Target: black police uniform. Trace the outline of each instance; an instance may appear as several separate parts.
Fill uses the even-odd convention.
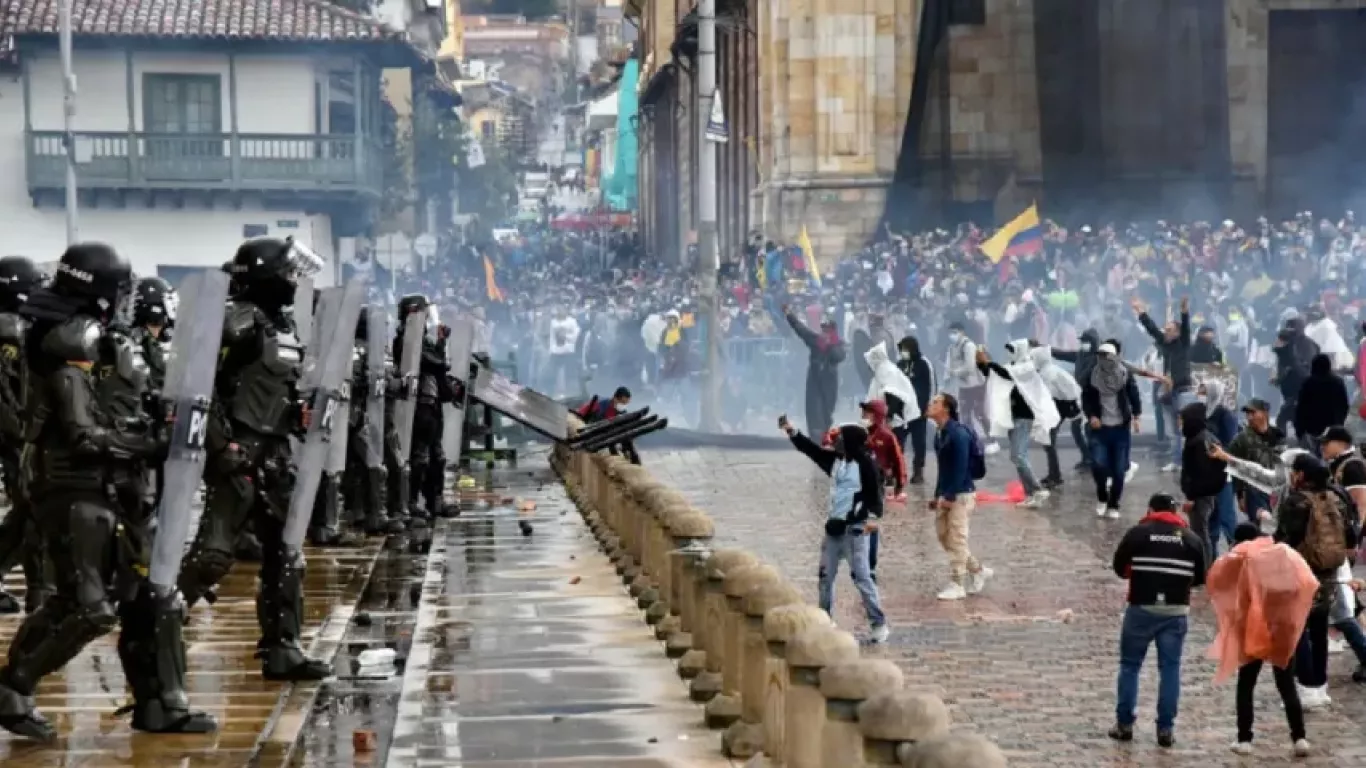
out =
[[[420,358],[417,387],[417,401],[414,411],[409,460],[411,471],[410,501],[416,511],[420,509],[427,518],[446,513],[442,505],[446,462],[443,443],[444,427],[443,404],[454,401],[454,392],[450,380],[450,366],[447,360],[444,340],[445,330],[442,325],[436,329],[436,337],[424,335]],[[399,330],[393,346],[394,359],[400,360],[404,343],[405,320],[412,312],[425,312],[430,305],[426,297],[411,294],[399,302]],[[425,509],[418,507],[419,496],[425,501]]]
[[[196,536],[182,569],[179,587],[190,607],[210,592],[231,568],[235,543],[249,520],[262,547],[257,613],[262,635],[258,644],[265,677],[280,680],[316,680],[331,674],[328,665],[305,657],[300,645],[303,610],[302,581],[304,564],[288,552],[282,538],[294,484],[290,437],[304,434],[304,397],[298,389],[304,350],[287,309],[293,302],[298,265],[289,242],[263,237],[243,243],[228,268],[233,277],[231,299],[226,310],[215,388],[214,407],[206,439],[207,460],[204,473],[209,499]]]
[[[390,518],[386,508],[387,472],[385,465],[370,468],[367,455],[368,421],[367,403],[372,388],[383,387],[387,396],[387,378],[378,382],[371,381],[369,372],[368,323],[369,307],[362,307],[356,329],[351,371],[350,390],[353,394],[348,430],[346,468],[342,478],[344,503],[348,518],[361,524],[367,534],[374,535],[403,532],[404,527],[402,515]],[[387,438],[389,429],[381,432],[381,438]],[[387,453],[387,446],[379,446],[382,452]]]

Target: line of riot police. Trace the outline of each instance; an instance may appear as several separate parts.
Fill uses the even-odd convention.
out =
[[[23,619],[0,671],[0,727],[30,739],[52,741],[57,731],[35,708],[33,696],[40,679],[62,668],[92,641],[117,629],[119,656],[131,696],[132,728],[152,733],[207,733],[217,728],[214,718],[191,707],[185,689],[186,661],[182,629],[190,608],[215,599],[215,588],[243,551],[259,555],[257,656],[269,681],[316,681],[331,674],[330,665],[307,656],[301,646],[305,536],[322,545],[352,543],[343,527],[352,523],[368,535],[394,534],[459,510],[443,503],[442,407],[456,392],[445,355],[445,330],[425,296],[403,298],[390,357],[386,311],[364,304],[364,286],[358,283],[309,293],[323,260],[293,240],[262,238],[245,242],[222,270],[194,270],[176,291],[158,277],[135,280],[128,262],[106,245],[91,242],[66,249],[50,282],[24,257],[0,258],[0,470],[11,508],[0,524],[0,574],[21,564],[26,586]],[[0,612],[17,612],[19,601],[0,592]],[[194,531],[193,508],[202,492],[205,502]]]

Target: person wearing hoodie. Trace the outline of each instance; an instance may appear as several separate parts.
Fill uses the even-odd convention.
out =
[[[988,377],[988,396],[991,433],[996,436],[1008,436],[1011,456],[1026,496],[1019,506],[1023,508],[1037,508],[1050,494],[1037,479],[1029,462],[1028,450],[1031,439],[1047,445],[1053,430],[1060,422],[1058,411],[1031,354],[1031,343],[1021,338],[1004,345],[1010,356],[1008,366],[992,362],[983,348],[977,350],[977,365],[982,374]]]
[[[1077,383],[1084,389],[1096,362],[1101,341],[1100,335],[1096,329],[1088,328],[1080,335],[1080,344],[1076,350],[1052,349],[1053,359],[1073,363],[1073,375]],[[1084,432],[1082,419],[1076,419],[1071,422],[1072,437],[1082,457],[1074,469],[1078,471],[1091,472],[1091,449]]]
[[[1120,357],[1119,341],[1109,340],[1098,346],[1098,355],[1082,384],[1081,406],[1087,425],[1092,471],[1098,502],[1096,510],[1097,517],[1120,518],[1119,508],[1129,469],[1132,440],[1131,431],[1136,432],[1140,423],[1142,403],[1136,379]]]
[[[1190,349],[1189,359],[1191,364],[1208,364],[1223,365],[1225,361],[1224,354],[1216,342],[1216,333],[1214,328],[1209,326],[1203,326],[1198,329],[1195,340]]]
[[[1267,470],[1274,471],[1280,466],[1285,434],[1271,422],[1270,404],[1259,398],[1252,398],[1242,408],[1247,424],[1228,445],[1228,453],[1239,460],[1251,462]],[[1239,480],[1235,484],[1235,491],[1240,499],[1243,513],[1250,521],[1260,524],[1269,523],[1272,519],[1269,493],[1249,483]]]
[[[887,419],[890,426],[903,424],[921,417],[921,402],[909,377],[891,360],[888,349],[883,344],[877,344],[868,350],[864,357],[872,372],[872,377],[868,385],[865,402],[884,401],[887,408]]]
[[[1238,420],[1223,402],[1224,385],[1221,381],[1210,379],[1200,384],[1196,393],[1206,405],[1209,430],[1221,446],[1231,445],[1238,435]],[[1226,483],[1218,496],[1215,513],[1210,525],[1210,538],[1217,556],[1218,542],[1225,540],[1232,544],[1238,520],[1233,483]]]
[[[1065,422],[1075,423],[1081,412],[1080,405],[1081,389],[1075,378],[1057,366],[1050,347],[1045,345],[1032,348],[1030,354],[1058,412],[1060,420],[1050,431],[1048,444],[1045,448],[1047,464],[1047,475],[1040,483],[1047,489],[1055,489],[1064,484],[1057,449],[1057,436]]]
[[[1310,367],[1310,374],[1301,385],[1296,400],[1294,426],[1301,445],[1317,454],[1319,450],[1318,438],[1328,427],[1344,425],[1351,407],[1345,384],[1340,376],[1333,371],[1332,359],[1326,354],[1320,353],[1313,357]]]
[[[919,342],[914,336],[904,336],[898,344],[899,360],[898,367],[910,380],[918,402],[926,408],[935,389],[935,380],[933,368],[927,357],[921,354]],[[923,472],[926,450],[926,419],[922,413],[919,418],[910,420],[894,430],[903,449],[909,435],[912,452],[912,472],[910,483],[916,486],[924,482]]]
[[[845,346],[838,333],[834,321],[821,322],[819,333],[811,330],[784,305],[783,312],[788,323],[809,350],[809,356],[806,380],[806,407],[807,429],[814,435],[824,434],[831,426],[838,396],[839,365],[845,358]]]
[[[945,384],[948,391],[956,396],[961,406],[961,422],[976,432],[978,422],[985,431],[989,423],[986,407],[986,379],[977,366],[978,345],[966,334],[964,321],[953,321],[948,326],[948,349]],[[979,437],[988,443],[986,451],[995,452],[985,433],[979,432]]]
[[[860,425],[843,425],[831,448],[822,448],[797,430],[784,415],[779,417],[779,426],[787,435],[796,449],[809,458],[831,479],[830,500],[821,552],[818,589],[820,608],[833,617],[834,584],[842,561],[849,561],[853,581],[860,595],[871,630],[871,642],[884,643],[890,634],[877,585],[871,575],[869,533],[876,530],[883,513],[883,487],[877,464],[867,447],[868,432]]]
[[[1180,322],[1169,321],[1160,329],[1148,314],[1145,306],[1137,298],[1131,301],[1132,308],[1137,312],[1140,324],[1153,340],[1162,359],[1165,374],[1170,380],[1170,406],[1167,410],[1170,423],[1175,426],[1177,416],[1184,407],[1195,400],[1193,379],[1191,373],[1191,330],[1188,298],[1182,298],[1180,304]],[[1173,426],[1173,438],[1170,453],[1172,463],[1167,464],[1166,471],[1174,471],[1179,468],[1182,457],[1182,434]]]
[[[1189,505],[1188,517],[1191,529],[1205,545],[1206,565],[1213,560],[1213,547],[1210,524],[1217,511],[1218,498],[1227,481],[1226,464],[1211,455],[1211,447],[1222,447],[1209,428],[1206,405],[1200,401],[1185,406],[1180,413],[1180,426],[1183,443],[1181,460],[1180,487]]]
[[[1283,431],[1294,422],[1297,410],[1297,400],[1303,382],[1309,377],[1312,360],[1319,352],[1318,345],[1305,335],[1303,321],[1295,315],[1285,320],[1271,348],[1276,362],[1272,383],[1278,386],[1283,400],[1275,421],[1277,428]],[[1297,438],[1303,440],[1303,435],[1297,431]]]

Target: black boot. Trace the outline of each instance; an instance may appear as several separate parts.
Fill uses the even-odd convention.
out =
[[[909,483],[913,485],[921,485],[925,483],[923,472],[923,468],[919,467],[915,467],[911,478],[910,479]]]
[[[290,562],[283,567],[277,582],[272,585],[263,582],[258,597],[258,617],[261,621],[262,635],[257,656],[262,660],[264,677],[268,680],[281,681],[315,681],[324,679],[333,673],[330,665],[306,656],[300,646],[300,639],[303,610],[302,589],[302,565]]]
[[[182,631],[186,610],[178,590],[159,595],[150,583],[142,582],[136,597],[120,606],[122,629],[118,643],[118,650],[128,684],[134,698],[132,725],[134,730],[152,733],[205,734],[217,731],[217,722],[211,715],[190,708],[185,688],[186,662]]]
[[[19,613],[23,608],[18,599],[12,594],[6,591],[0,590],[0,615],[11,615]]]
[[[385,501],[386,489],[386,472],[383,467],[365,468],[364,488],[356,494],[357,500],[365,506],[364,525],[365,533],[372,536],[402,533],[406,527],[401,520],[389,518],[386,513]]]
[[[252,531],[243,531],[238,537],[234,550],[234,557],[237,561],[256,563],[260,563],[262,559],[262,548],[259,540]]]
[[[20,737],[44,743],[51,743],[57,739],[57,732],[53,725],[39,714],[34,707],[33,696],[22,694],[4,683],[0,683],[0,727]]]

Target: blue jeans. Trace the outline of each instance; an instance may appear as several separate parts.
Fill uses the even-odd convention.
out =
[[[886,621],[881,605],[877,584],[871,579],[869,563],[870,536],[860,529],[852,529],[843,536],[825,536],[822,546],[819,575],[819,604],[821,609],[831,615],[834,595],[834,581],[838,574],[842,560],[849,561],[854,584],[861,597],[869,623],[874,628],[884,625]]]
[[[1234,539],[1234,532],[1239,520],[1233,492],[1233,482],[1227,482],[1217,498],[1214,518],[1208,522],[1212,552],[1217,556],[1221,538],[1231,543]]]
[[[1116,722],[1121,725],[1131,726],[1135,723],[1140,671],[1149,646],[1155,643],[1157,648],[1159,675],[1159,685],[1156,722],[1158,730],[1170,730],[1178,713],[1181,661],[1188,625],[1187,616],[1162,616],[1151,613],[1140,607],[1130,605],[1125,611],[1120,640],[1120,666],[1117,682]]]
[[[1126,474],[1130,463],[1131,434],[1127,425],[1104,426],[1097,430],[1087,429],[1090,438],[1092,473],[1096,486],[1097,499],[1111,509],[1118,509],[1124,488]]]
[[[1183,445],[1184,440],[1178,418],[1182,408],[1197,401],[1197,397],[1193,389],[1175,390],[1172,395],[1172,404],[1167,409],[1168,426],[1172,434],[1171,447],[1171,462],[1180,465]]]
[[[1015,467],[1026,494],[1031,496],[1041,490],[1041,486],[1035,476],[1029,463],[1029,449],[1033,420],[1025,419],[1015,419],[1013,428],[1008,432],[1011,460]]]
[[[1270,497],[1267,493],[1250,486],[1244,486],[1243,497],[1243,512],[1246,518],[1254,523],[1258,521],[1258,512],[1264,509],[1271,512]]]

